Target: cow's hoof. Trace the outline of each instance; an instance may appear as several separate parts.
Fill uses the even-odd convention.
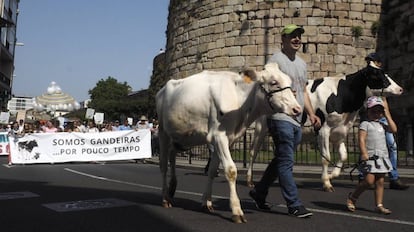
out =
[[[171,202],[167,201],[168,200],[163,200],[162,205],[164,208],[172,208],[172,206]]]
[[[323,189],[323,191],[328,192],[335,192],[335,190],[333,186],[327,187],[328,186],[324,186]]]
[[[213,206],[203,205],[202,206],[202,210],[205,212],[210,213],[214,213],[214,209]]]
[[[246,223],[247,221],[247,219],[243,216],[245,215],[233,215],[232,217],[232,221],[235,223]]]

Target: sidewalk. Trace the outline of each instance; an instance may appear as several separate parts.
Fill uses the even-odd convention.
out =
[[[295,165],[293,169],[294,176],[298,178],[304,178],[321,179],[321,174],[322,166],[317,166]],[[176,159],[176,165],[178,168],[182,168],[194,170],[199,170],[200,172],[204,172],[204,168],[207,162],[203,160],[192,160],[190,164],[188,159]],[[399,168],[398,170],[400,177],[402,181],[408,184],[414,184],[414,169],[406,168]],[[254,164],[253,176],[257,177],[262,175],[263,171],[267,168],[267,164],[259,163]],[[346,168],[337,179],[344,180],[350,180],[350,172],[352,168]],[[238,175],[244,176],[247,172],[247,168],[243,167],[243,163],[239,162],[235,162],[238,170]],[[159,162],[158,157],[153,157],[145,160],[149,163],[158,164]],[[353,174],[354,181],[357,181],[357,175],[358,173],[356,169]],[[222,169],[221,165],[219,169]],[[385,179],[388,181],[388,178]]]

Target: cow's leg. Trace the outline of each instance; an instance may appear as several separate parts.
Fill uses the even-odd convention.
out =
[[[170,153],[168,145],[169,138],[160,131],[159,136],[160,149],[159,160],[159,164],[162,177],[162,203],[163,207],[168,208],[172,207],[172,200],[169,193],[169,188],[167,182],[167,178],[168,164]]]
[[[168,194],[171,200],[172,200],[175,194],[176,189],[177,185],[176,168],[176,151],[172,149],[170,149],[169,157],[170,165],[170,180],[169,185]]]
[[[335,178],[339,176],[342,170],[343,165],[347,158],[347,152],[345,144],[346,136],[349,129],[347,126],[340,126],[335,129],[335,140],[334,145],[337,150],[339,154],[339,158],[334,167],[329,177],[331,179]]]
[[[247,186],[250,187],[254,187],[253,176],[253,167],[254,163],[259,151],[264,139],[265,135],[266,135],[268,130],[266,124],[266,117],[262,117],[256,121],[255,130],[253,139],[252,144],[252,148],[250,151],[250,159],[248,168],[247,173]]]
[[[250,157],[249,164],[246,177],[246,182],[247,186],[252,188],[254,187],[253,174],[253,169],[254,163],[258,153],[258,149],[257,151],[254,147],[250,152]],[[252,146],[256,146],[257,145],[253,142],[254,145]]]
[[[342,140],[339,145],[338,147],[339,159],[336,164],[336,165],[331,173],[330,178],[331,179],[338,177],[340,174],[341,173],[344,162],[346,162],[347,158],[347,152],[346,147],[344,142]]]
[[[215,139],[216,143],[217,153],[222,163],[224,170],[225,176],[229,184],[230,190],[230,207],[232,211],[232,218],[234,222],[239,223],[243,223],[248,221],[244,218],[244,213],[241,208],[240,200],[237,193],[236,187],[237,171],[237,167],[232,159],[231,154],[229,150],[229,142],[227,137],[224,133],[220,136],[219,134]]]
[[[328,192],[332,192],[335,190],[334,189],[330,181],[328,171],[330,159],[331,159],[329,147],[329,135],[330,131],[329,128],[324,128],[324,127],[320,129],[318,138],[319,140],[319,144],[321,155],[322,169],[322,173],[321,178],[323,185],[323,190]]]
[[[216,152],[217,150],[215,147],[214,150],[211,154],[210,159],[210,163],[208,171],[208,179],[206,189],[203,195],[202,200],[202,208],[210,212],[213,212],[214,210],[212,203],[212,187],[215,176],[216,176],[220,161]]]
[[[172,207],[171,203],[171,199],[169,198],[168,191],[167,177],[168,165],[168,160],[162,152],[160,152],[160,158],[159,163],[162,176],[162,203],[163,207],[168,208]]]

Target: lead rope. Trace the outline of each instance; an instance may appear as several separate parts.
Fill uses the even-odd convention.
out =
[[[320,153],[321,157],[325,160],[332,166],[338,168],[342,169],[340,170],[342,171],[347,168],[354,167],[352,166],[344,167],[344,165],[341,167],[339,166],[335,163],[326,157],[321,151],[320,146],[319,148],[318,137],[318,132],[319,134],[318,130],[314,130],[315,134],[314,138],[315,138],[314,142],[316,149],[320,151]]]

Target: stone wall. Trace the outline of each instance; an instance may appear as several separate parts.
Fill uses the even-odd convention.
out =
[[[176,79],[186,77],[205,69],[239,71],[246,67],[262,69],[268,58],[281,47],[280,29],[286,24],[293,23],[303,26],[305,30],[303,37],[303,49],[299,54],[308,64],[309,78],[317,78],[331,75],[346,74],[354,72],[366,65],[364,58],[367,54],[376,50],[376,35],[375,26],[380,18],[381,6],[381,0],[317,0],[311,1],[259,0],[171,0],[169,10],[166,53],[168,78]]]
[[[405,90],[403,96],[389,99],[391,110],[399,129],[399,146],[406,150],[408,154],[413,154],[414,94],[414,0],[324,0],[302,1],[276,0],[170,0],[167,34],[167,43],[165,55],[164,80],[184,78],[205,69],[239,71],[246,67],[262,69],[267,60],[281,45],[280,29],[286,24],[293,23],[303,26],[305,30],[302,51],[298,53],[308,64],[309,78],[315,78],[352,73],[366,65],[364,58],[368,53],[378,51],[384,59],[385,69]],[[154,89],[158,90],[159,85]]]

